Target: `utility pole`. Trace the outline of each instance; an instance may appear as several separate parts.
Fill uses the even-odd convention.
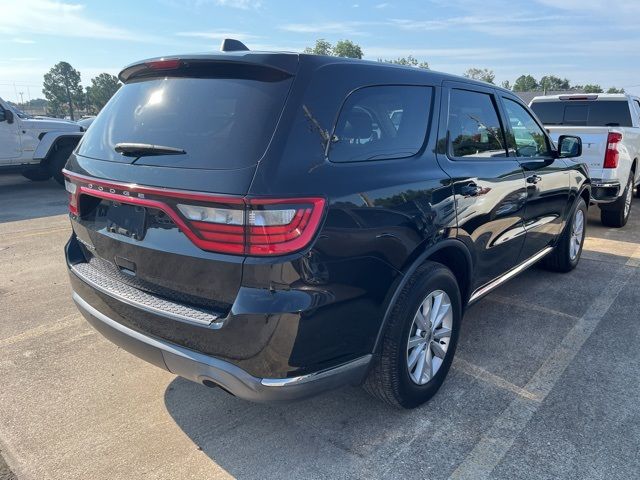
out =
[[[65,75],[65,86],[67,95],[69,110],[70,118],[73,122],[75,120],[74,117],[73,107],[72,102],[71,94],[69,86],[69,81],[67,77]]]
[[[24,92],[18,92],[20,96],[20,103],[21,107],[25,107],[24,106],[23,96]]]

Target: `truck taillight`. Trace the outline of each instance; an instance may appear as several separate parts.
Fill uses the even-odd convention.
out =
[[[150,187],[99,180],[65,171],[65,185],[69,195],[69,210],[74,217],[80,215],[79,200],[80,195],[88,195],[117,202],[142,206],[162,210],[172,219],[175,224],[195,245],[204,250],[227,254],[261,256],[284,255],[304,249],[310,244],[318,230],[324,213],[325,200],[319,197],[285,198],[254,198],[229,196]]]
[[[622,139],[622,134],[617,132],[609,132],[607,140],[607,146],[605,154],[605,158],[603,168],[617,168],[619,159],[619,155],[618,146]]]

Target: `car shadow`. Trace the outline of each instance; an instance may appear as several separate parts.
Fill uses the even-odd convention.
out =
[[[0,223],[10,222],[58,215],[68,213],[68,201],[66,192],[59,184],[52,179],[39,182],[30,181],[19,174],[0,174],[0,211]]]

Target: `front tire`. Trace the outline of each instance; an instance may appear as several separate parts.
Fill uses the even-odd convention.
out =
[[[447,267],[439,263],[427,261],[413,274],[401,292],[384,328],[380,352],[374,359],[372,367],[364,384],[365,390],[388,404],[398,408],[415,408],[432,398],[441,386],[449,370],[456,350],[462,314],[460,291],[455,276]]]
[[[612,206],[601,207],[601,221],[604,226],[615,228],[621,228],[625,226],[630,215],[631,205],[633,197],[633,183],[634,173],[632,172],[622,196],[611,205]]]
[[[587,207],[583,198],[579,198],[571,219],[567,224],[554,250],[542,260],[542,266],[550,270],[565,273],[571,271],[578,265],[581,255],[586,234],[587,211]]]

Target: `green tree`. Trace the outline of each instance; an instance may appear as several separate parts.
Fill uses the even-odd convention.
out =
[[[74,107],[82,107],[84,100],[84,95],[82,87],[80,84],[81,78],[80,73],[72,67],[69,63],[62,61],[55,65],[48,73],[44,75],[43,91],[48,102],[48,107],[49,111],[57,115],[66,111],[72,120],[74,119]]]
[[[513,86],[513,91],[518,92],[531,91],[535,91],[539,89],[539,85],[537,81],[533,76],[529,75],[522,75],[516,79]]]
[[[553,75],[550,75],[542,77],[539,83],[540,88],[545,91],[555,91],[570,90],[570,84],[569,80],[565,78],[563,79]]]
[[[377,62],[382,62],[395,64],[414,67],[416,68],[429,69],[429,64],[425,61],[421,62],[411,55],[406,56],[408,57],[400,57],[396,59],[383,59],[379,58]]]
[[[501,83],[502,88],[504,88],[511,91],[512,87],[509,80],[506,80],[502,82]]]
[[[116,76],[106,73],[102,73],[90,80],[93,85],[86,87],[86,92],[87,106],[96,113],[100,111],[109,100],[117,91],[120,88],[121,84]]]
[[[341,40],[336,43],[333,49],[333,55],[339,57],[344,57],[361,59],[363,56],[363,52],[360,46],[356,44],[349,40]]]
[[[607,91],[606,93],[612,94],[621,93],[625,93],[625,89],[623,88],[617,89],[619,88],[614,87],[610,87]]]
[[[464,76],[471,79],[478,80],[493,84],[494,83],[495,75],[493,71],[486,68],[482,69],[478,68],[469,68],[464,74]]]
[[[594,84],[588,84],[583,87],[584,92],[587,93],[603,93],[603,90],[600,85]]]
[[[317,39],[314,47],[309,47],[305,48],[304,53],[310,54],[321,55],[329,56],[333,54],[333,48],[332,44],[324,39]]]
[[[310,54],[330,56],[344,57],[361,59],[363,56],[363,51],[361,47],[350,40],[339,40],[334,47],[331,43],[324,39],[318,39],[313,47],[307,47],[302,53]]]

